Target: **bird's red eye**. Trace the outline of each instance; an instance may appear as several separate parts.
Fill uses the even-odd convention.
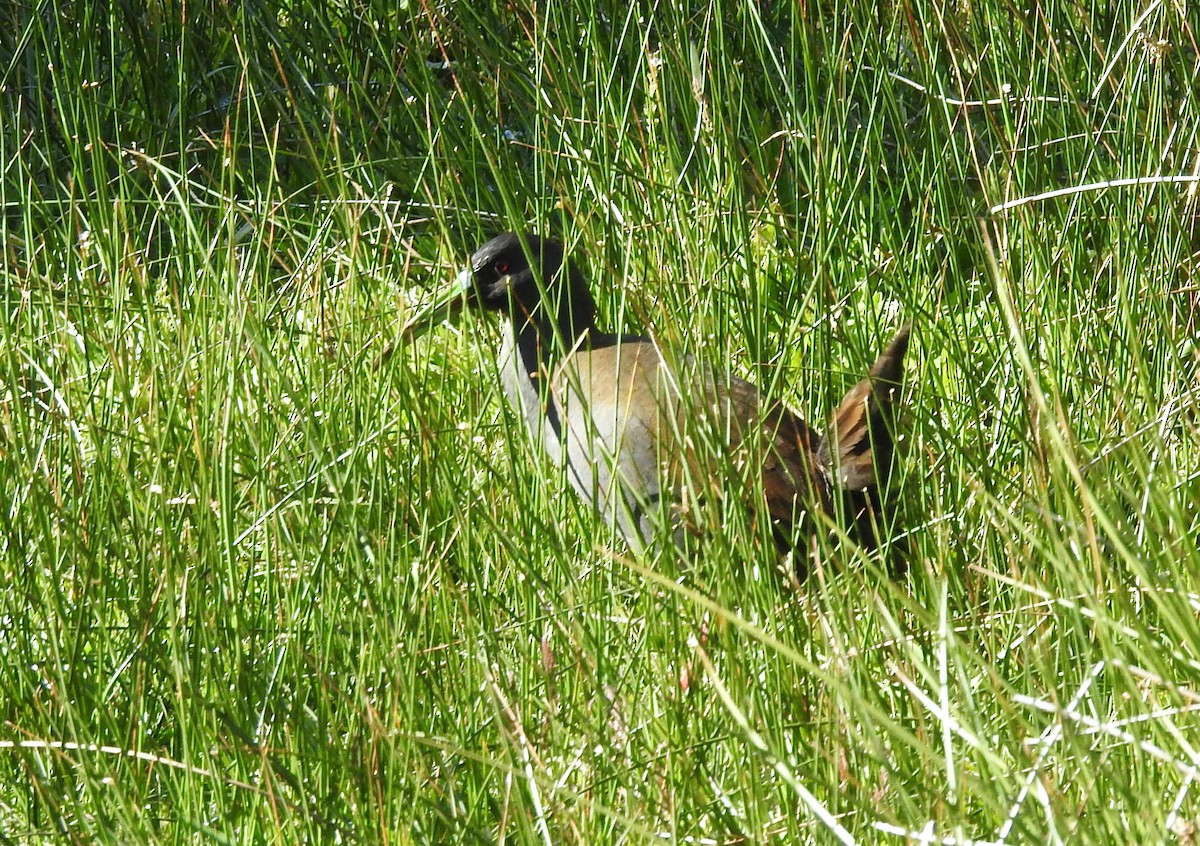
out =
[[[508,273],[510,266],[507,261],[498,261],[494,266],[494,268],[497,273],[502,275]]]

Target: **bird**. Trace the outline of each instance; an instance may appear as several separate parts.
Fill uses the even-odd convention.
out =
[[[912,327],[902,326],[864,377],[846,393],[823,432],[816,431],[786,405],[766,399],[752,383],[690,357],[673,365],[650,336],[604,332],[597,325],[597,305],[582,272],[557,239],[505,232],[482,244],[445,294],[405,322],[401,335],[412,339],[467,308],[499,314],[502,322],[498,368],[505,397],[524,423],[533,445],[564,471],[573,488],[637,553],[655,546],[661,526],[681,545],[687,534],[687,501],[723,493],[728,481],[710,476],[744,468],[745,506],[752,517],[768,519],[777,553],[790,557],[798,581],[807,575],[805,548],[825,515],[866,548],[874,548],[887,505],[882,490],[893,465],[895,412],[903,385],[903,363]],[[717,449],[702,449],[701,427]]]

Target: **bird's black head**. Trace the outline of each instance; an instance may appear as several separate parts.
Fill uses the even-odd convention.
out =
[[[560,241],[527,233],[523,239],[512,233],[504,233],[489,240],[473,253],[470,269],[464,272],[463,288],[467,293],[468,301],[486,309],[508,313],[516,323],[532,326],[544,331],[553,326],[569,344],[594,325],[595,304],[585,282],[574,266],[564,258],[564,247]]]
[[[558,241],[529,234],[522,239],[515,234],[507,233],[492,238],[474,252],[469,268],[460,273],[451,289],[406,323],[405,330],[411,337],[466,308],[474,307],[509,315],[520,332],[532,331],[541,336],[557,332],[564,342],[571,344],[594,325],[595,304],[585,283],[572,264],[564,259],[563,245]]]
[[[514,317],[522,313],[533,315],[542,301],[543,290],[548,298],[555,296],[561,286],[560,277],[563,264],[563,247],[559,242],[529,234],[525,236],[525,245],[515,233],[504,233],[491,239],[476,250],[471,259],[469,298],[485,309],[512,312]]]

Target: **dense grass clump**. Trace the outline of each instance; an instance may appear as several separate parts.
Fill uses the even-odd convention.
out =
[[[719,0],[707,4],[481,3],[19,3],[0,6],[0,386],[0,716],[0,838],[6,842],[717,843],[1195,843],[1200,822],[1200,433],[1196,430],[1200,53],[1187,3],[766,3]],[[408,313],[445,282],[484,236],[523,227],[563,237],[590,272],[606,326],[651,332],[671,352],[723,362],[819,422],[901,322],[914,323],[900,515],[907,577],[889,580],[887,557],[840,544],[817,548],[804,592],[789,592],[748,522],[732,516],[693,556],[632,557],[528,448],[518,423],[498,401],[490,325],[469,320],[378,358]]]

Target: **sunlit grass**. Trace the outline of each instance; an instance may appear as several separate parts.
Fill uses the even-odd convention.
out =
[[[1197,821],[1197,660],[1196,199],[1197,35],[1182,5],[1087,7],[769,5],[720,1],[687,9],[573,5],[330,6],[108,9],[96,4],[0,9],[0,140],[4,319],[0,324],[1,657],[0,832],[9,841],[408,842],[1191,842]],[[497,393],[492,326],[469,319],[407,344],[396,328],[491,233],[524,227],[563,237],[590,273],[606,327],[649,332],[674,355],[726,363],[818,424],[903,322],[913,323],[900,512],[908,577],[889,580],[886,559],[846,546],[820,550],[803,592],[790,592],[748,524],[731,521],[687,560],[631,557],[528,444]]]

